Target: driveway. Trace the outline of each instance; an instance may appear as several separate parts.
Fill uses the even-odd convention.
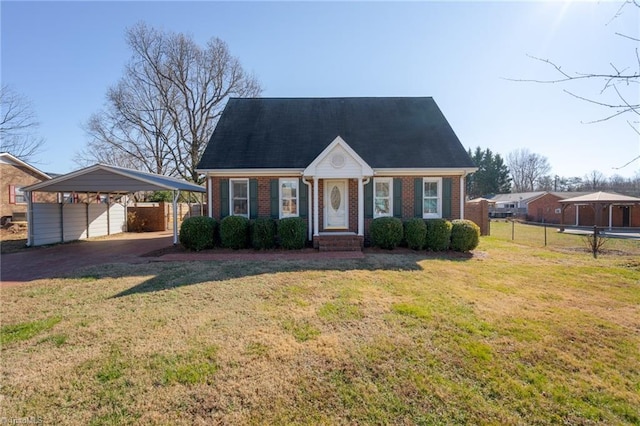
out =
[[[173,235],[171,231],[144,233],[124,233],[96,239],[86,240],[46,247],[35,247],[23,250],[19,252],[2,255],[0,261],[0,285],[5,286],[14,285],[38,279],[63,277],[78,268],[95,265],[111,263],[147,263],[149,259],[141,256],[149,252],[171,246],[173,242]]]

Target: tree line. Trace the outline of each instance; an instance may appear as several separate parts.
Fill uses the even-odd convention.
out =
[[[473,151],[469,148],[468,153],[478,170],[466,178],[467,194],[470,198],[484,197],[495,194],[512,192],[516,193],[540,191],[567,192],[586,192],[605,191],[616,192],[632,196],[640,196],[640,172],[635,177],[627,178],[617,175],[606,177],[602,172],[594,170],[581,177],[577,176],[570,177],[551,174],[551,167],[547,158],[539,154],[531,152],[525,148],[516,150],[507,154],[506,161],[499,153],[494,153],[488,148],[476,147]]]

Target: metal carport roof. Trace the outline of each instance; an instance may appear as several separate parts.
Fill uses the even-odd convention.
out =
[[[70,192],[84,192],[108,194],[124,194],[142,191],[169,190],[174,191],[173,204],[174,211],[176,211],[177,200],[179,191],[198,192],[203,193],[207,191],[204,187],[175,178],[104,164],[97,164],[92,166],[23,188],[23,192],[53,192],[57,193]],[[174,213],[174,244],[177,244],[177,218]],[[27,196],[27,201],[31,204],[31,197]]]
[[[24,188],[24,191],[35,192],[94,192],[118,194],[129,193],[140,191],[175,190],[205,193],[205,187],[174,178],[105,164],[98,164],[57,177],[53,179],[29,186]]]

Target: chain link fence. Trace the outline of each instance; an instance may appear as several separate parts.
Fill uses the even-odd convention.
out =
[[[599,252],[605,254],[640,255],[640,228],[616,228],[612,229],[599,227],[595,229],[597,237],[594,241],[594,227],[576,227],[563,225],[526,222],[506,219],[491,219],[489,235],[498,239],[536,247],[547,247],[561,249],[582,251],[586,253],[591,252],[595,255]],[[600,248],[594,253],[594,245]]]

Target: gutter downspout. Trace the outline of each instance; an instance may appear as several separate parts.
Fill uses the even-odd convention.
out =
[[[304,184],[308,187],[308,193],[307,197],[308,201],[308,219],[307,217],[308,225],[308,241],[312,241],[313,237],[313,222],[312,201],[312,197],[310,196],[312,191],[312,186],[311,182],[308,182],[302,175],[302,180]]]
[[[31,247],[33,243],[34,236],[33,221],[33,207],[32,192],[28,191],[25,193],[27,200],[27,241],[26,246]]]
[[[465,217],[464,213],[465,207],[465,177],[469,174],[465,170],[460,178],[460,219],[464,219]]]
[[[358,236],[362,236],[364,239],[365,231],[365,217],[364,213],[365,207],[364,192],[364,188],[370,181],[372,177],[367,177],[363,179],[360,177],[358,187]]]

